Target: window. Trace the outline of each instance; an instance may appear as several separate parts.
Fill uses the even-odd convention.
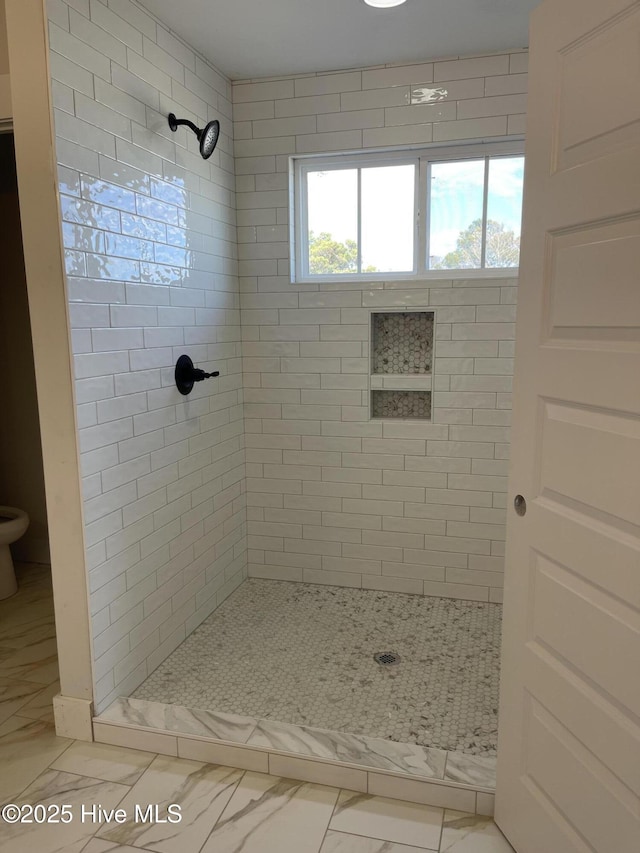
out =
[[[305,273],[311,276],[354,275],[398,271],[409,273],[415,269],[415,245],[414,232],[417,162],[400,162],[386,165],[344,166],[319,167],[314,164],[306,164],[302,169],[306,198],[305,223]]]
[[[523,156],[486,156],[480,159],[433,161],[427,166],[428,239],[427,268],[431,270],[471,269],[469,270],[518,268],[524,161]]]
[[[521,144],[510,143],[499,145],[472,145],[450,150],[434,149],[411,156],[398,152],[297,159],[295,163],[295,245],[292,254],[292,273],[297,281],[319,281],[357,278],[364,279],[442,277],[442,272],[470,275],[493,275],[518,268],[524,163]]]

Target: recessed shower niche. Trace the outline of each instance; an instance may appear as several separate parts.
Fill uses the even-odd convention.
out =
[[[382,418],[431,420],[431,401],[434,330],[434,311],[387,311],[371,313],[371,372],[370,381],[371,391],[370,410],[372,418]]]

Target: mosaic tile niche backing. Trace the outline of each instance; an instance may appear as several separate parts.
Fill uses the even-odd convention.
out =
[[[372,397],[371,412],[373,418],[394,418],[431,420],[431,392],[425,391],[391,390],[372,390]]]
[[[371,363],[372,377],[383,377],[383,389],[372,387],[371,398],[371,418],[431,420],[431,382],[434,330],[434,312],[418,311],[404,312],[396,311],[391,312],[373,312],[371,316],[371,338],[372,342]],[[411,384],[417,383],[417,387],[407,388],[408,377],[412,377]]]
[[[372,313],[372,339],[373,343],[372,360],[372,370],[373,374],[419,375],[430,374],[432,367],[434,316],[433,312],[419,312]]]

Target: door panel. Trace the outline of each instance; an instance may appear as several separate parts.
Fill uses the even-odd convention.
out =
[[[533,587],[530,603],[531,641],[540,644],[587,683],[597,683],[601,696],[611,702],[627,708],[636,714],[640,713],[640,679],[632,678],[625,652],[639,641],[640,616],[630,608],[594,587],[566,568],[540,555],[535,555]],[[589,635],[598,636],[598,643],[584,642]]]
[[[581,36],[560,50],[558,56],[558,87],[560,92],[556,142],[558,154],[557,168],[567,168],[610,153],[612,148],[640,143],[640,105],[633,73],[629,73],[637,63],[638,43],[640,36],[640,12],[632,6]]]
[[[544,707],[554,706],[558,716],[580,742],[589,744],[589,748],[602,763],[609,766],[612,772],[636,796],[640,796],[640,764],[636,761],[637,743],[633,726],[627,725],[625,718],[616,706],[557,657],[549,652],[540,644],[530,644],[528,658],[531,691]]]
[[[504,624],[496,821],[520,853],[636,853],[640,846],[640,2],[627,0],[546,0],[532,15],[523,238],[516,338],[513,444],[509,484],[510,507],[517,493],[525,496],[529,510],[523,518],[510,509],[507,532]]]
[[[600,761],[564,725],[533,698],[529,696],[527,730],[527,762],[525,773],[531,781],[552,803],[576,834],[582,837],[590,850],[604,850],[637,849],[637,824],[634,819],[632,795]],[[611,838],[617,838],[619,847],[611,847]]]
[[[617,340],[611,341],[605,331],[594,337],[583,335],[579,341],[563,343],[555,348],[540,346],[537,353],[539,372],[545,374],[544,392],[547,399],[566,400],[569,393],[575,401],[589,400],[587,405],[638,416],[636,404],[629,399],[638,379],[637,329],[633,329],[631,333],[634,337],[627,341],[627,329],[623,337],[617,329]]]
[[[541,463],[539,492],[544,495],[551,492],[560,500],[565,497],[581,503],[586,514],[610,515],[631,523],[640,525],[640,503],[637,499],[640,479],[640,419],[605,410],[584,408],[545,401],[541,429]],[[634,476],[628,477],[629,469]]]
[[[583,513],[554,502],[550,499],[539,498],[534,509],[541,514],[536,523],[540,533],[537,544],[542,552],[547,553],[552,549],[559,563],[566,565],[570,561],[580,575],[597,587],[604,587],[610,594],[625,602],[640,601],[640,549],[633,535],[621,536],[619,529],[593,519],[586,519]],[[601,568],[604,564],[608,568],[605,574]]]
[[[549,313],[547,323],[549,336],[557,340],[567,337],[575,337],[593,328],[601,335],[603,329],[609,329],[613,338],[616,331],[628,327],[633,329],[640,325],[640,302],[637,298],[638,274],[640,267],[640,219],[635,217],[611,224],[605,223],[556,236],[551,242],[551,257]],[[600,286],[603,279],[609,280],[606,291]]]

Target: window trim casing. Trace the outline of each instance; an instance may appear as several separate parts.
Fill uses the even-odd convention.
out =
[[[311,284],[380,281],[420,281],[424,280],[512,278],[519,276],[519,267],[471,269],[431,270],[427,268],[427,252],[429,228],[429,209],[427,193],[427,183],[430,164],[436,162],[514,155],[524,156],[524,138],[505,141],[478,141],[445,146],[438,145],[388,150],[344,152],[296,156],[290,157],[290,179],[293,190],[290,194],[290,270],[291,282],[297,284]],[[305,176],[310,171],[325,171],[370,166],[390,166],[396,164],[416,164],[416,176],[414,206],[414,267],[412,272],[353,273],[344,275],[311,275],[308,271],[308,229],[306,183]],[[486,206],[487,194],[482,202]]]

